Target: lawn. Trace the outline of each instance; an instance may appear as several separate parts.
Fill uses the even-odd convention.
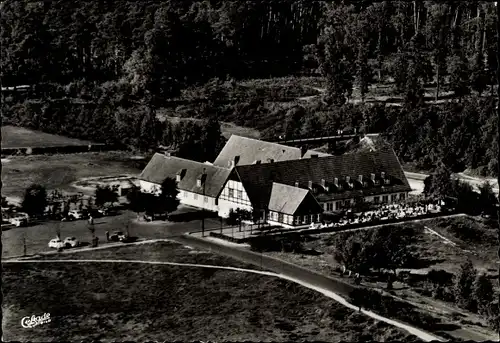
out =
[[[106,341],[166,341],[220,340],[241,341],[284,341],[317,340],[336,342],[342,341],[395,340],[411,341],[417,339],[398,329],[376,321],[344,307],[319,293],[290,282],[273,277],[253,274],[245,272],[165,265],[84,263],[46,263],[42,264],[3,264],[3,336],[4,340],[33,341],[73,341],[87,339]],[[203,263],[225,265],[229,260],[208,254],[193,254],[187,249],[172,244],[151,246],[143,250],[122,247],[115,258],[177,259],[177,255]],[[24,316],[39,315],[50,313],[52,321],[31,329],[21,328],[20,321]],[[107,251],[94,251],[93,258],[109,258]]]
[[[1,142],[2,148],[42,147],[63,146],[78,146],[91,144],[91,142],[42,132],[13,126],[1,126]]]
[[[32,183],[37,183],[41,184],[50,190],[55,189],[62,190],[74,193],[82,190],[72,187],[72,183],[86,177],[110,176],[128,174],[136,175],[142,171],[142,165],[136,160],[131,159],[130,153],[124,152],[89,152],[85,153],[50,155],[18,156],[2,159],[2,195],[15,198],[19,198],[24,194],[24,190]]]
[[[424,329],[431,318],[435,323],[441,323],[442,328],[437,330],[426,328],[428,330],[442,336],[454,337],[456,339],[491,339],[494,335],[487,325],[485,318],[458,308],[452,302],[445,302],[433,297],[430,283],[420,278],[412,279],[412,281],[396,282],[392,294],[401,301],[409,302],[413,310],[393,312],[392,317],[407,322],[416,321],[422,323],[420,327]],[[422,224],[411,224],[416,230],[416,242],[412,245],[418,259],[413,265],[407,267],[413,269],[418,273],[425,273],[431,270],[444,270],[449,273],[454,273],[459,269],[460,264],[471,258],[476,267],[485,272],[489,271],[487,261],[464,251],[459,247],[455,247],[449,244],[444,244],[442,239],[427,232],[424,226],[440,227],[438,224],[464,222],[471,224],[476,222],[461,218],[427,221]],[[339,265],[334,258],[333,233],[313,235],[307,237],[301,253],[273,252],[265,253],[336,278],[341,278],[338,271]],[[370,289],[384,290],[387,284],[375,276],[363,276],[362,285]],[[469,249],[479,251],[480,244],[475,247],[469,245]],[[352,278],[343,277],[343,281],[354,282]],[[489,266],[494,265],[495,258],[491,257]],[[491,240],[490,245],[494,244],[496,240]],[[400,308],[407,307],[404,303]],[[497,284],[492,278],[493,284]]]

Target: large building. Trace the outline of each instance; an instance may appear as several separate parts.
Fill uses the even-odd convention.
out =
[[[219,155],[213,165],[157,154],[151,160],[139,177],[141,188],[145,191],[153,192],[159,190],[159,186],[166,177],[177,178],[181,203],[217,212],[222,217],[227,217],[231,209],[237,208],[260,211],[262,218],[273,224],[278,224],[286,227],[307,225],[311,223],[320,221],[322,212],[331,212],[352,206],[361,199],[375,203],[392,203],[406,200],[411,189],[400,164],[393,150],[389,148],[334,156],[236,136],[233,135]]]

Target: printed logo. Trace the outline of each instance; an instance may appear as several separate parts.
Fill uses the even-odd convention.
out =
[[[39,325],[51,322],[50,313],[46,313],[42,316],[38,316],[32,315],[31,317],[27,316],[28,317],[23,317],[21,321],[21,324],[23,328],[33,328]]]

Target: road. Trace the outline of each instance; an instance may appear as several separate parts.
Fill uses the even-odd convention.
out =
[[[491,178],[483,179],[469,176],[462,173],[454,174],[452,177],[457,178],[462,181],[468,183],[476,190],[478,186],[482,185],[486,180],[492,184],[494,192],[498,194],[499,190],[498,184],[496,180]],[[405,171],[405,174],[411,186],[413,190],[414,188],[414,193],[419,193],[423,191],[424,187],[424,179],[430,175],[426,175],[428,174],[417,173]]]

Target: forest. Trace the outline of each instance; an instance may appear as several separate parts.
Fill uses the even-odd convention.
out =
[[[177,146],[179,156],[207,160],[202,153],[193,151],[218,137],[203,153],[213,156],[221,144],[219,121],[232,122],[261,130],[263,139],[285,134],[289,137],[328,134],[345,127],[360,127],[366,132],[384,132],[403,162],[415,164],[418,169],[431,170],[441,162],[455,171],[469,170],[486,175],[497,175],[495,115],[496,71],[497,66],[496,9],[494,3],[486,1],[305,1],[260,0],[246,1],[196,0],[88,2],[6,0],[1,3],[1,87],[30,85],[28,92],[2,92],[2,120],[7,123],[75,137],[116,143],[142,150],[153,149],[159,145]],[[273,91],[260,92],[242,84],[255,79],[289,80]],[[204,119],[203,124],[176,125],[156,119],[162,110],[170,115]],[[399,97],[398,107],[367,99],[383,86],[390,86],[390,96]],[[314,94],[310,87],[323,88],[323,92],[309,102],[298,102],[289,98]]]

